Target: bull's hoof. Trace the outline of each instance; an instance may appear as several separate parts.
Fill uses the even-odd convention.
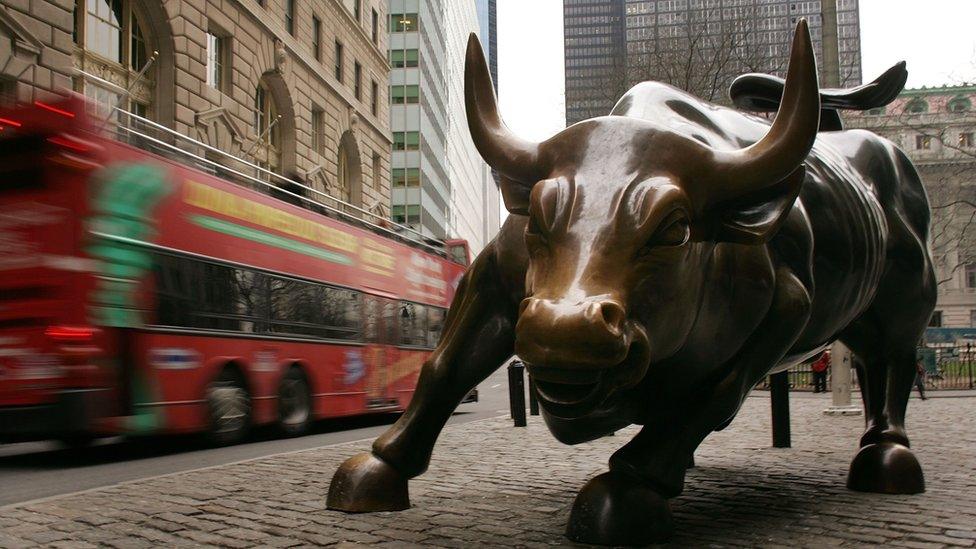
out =
[[[367,452],[359,454],[348,459],[341,465],[332,478],[327,499],[327,508],[354,513],[403,510],[410,508],[407,479],[379,457]]]
[[[917,494],[925,491],[924,476],[920,465],[913,453],[905,446],[892,442],[875,443],[862,447],[851,463],[847,483],[848,488],[856,491],[892,494]]]
[[[572,541],[600,545],[644,545],[666,541],[673,534],[673,524],[668,501],[648,486],[632,478],[611,472],[607,472],[592,479],[581,489],[574,503],[565,535]]]

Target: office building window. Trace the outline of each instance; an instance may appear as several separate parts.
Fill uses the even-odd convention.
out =
[[[78,47],[91,54],[85,56],[85,69],[113,82],[130,82],[139,71],[146,69],[151,49],[135,9],[133,0],[75,0],[74,7],[73,41]],[[129,93],[130,100],[121,104],[125,108],[135,102],[151,107],[153,83],[156,79],[154,67],[149,69],[142,78],[147,85],[135,87]],[[75,90],[93,98],[100,96],[107,98],[102,91],[94,89],[94,85],[79,78],[75,78]],[[117,100],[107,105],[106,115],[117,104]]]
[[[928,105],[926,101],[922,99],[917,98],[912,100],[911,100],[905,108],[906,112],[915,114],[920,113],[924,113],[928,111]]]
[[[227,85],[226,75],[228,74],[226,63],[228,56],[228,50],[227,45],[230,39],[208,32],[206,36],[207,43],[206,60],[207,64],[206,69],[206,77],[207,85],[221,91],[226,91]]]
[[[390,32],[414,32],[419,30],[419,21],[418,14],[414,13],[408,14],[390,14],[388,19]]]
[[[343,62],[344,48],[341,42],[337,40],[335,43],[335,77],[340,83],[343,82]]]
[[[915,139],[915,150],[927,150],[931,149],[931,144],[932,140],[931,136],[917,135]]]
[[[976,263],[968,263],[965,267],[965,280],[966,288],[972,289],[976,288]]]
[[[393,104],[415,104],[419,103],[419,85],[409,85],[401,86],[393,86],[391,90],[391,100]]]
[[[378,44],[378,40],[379,36],[378,31],[378,12],[374,9],[372,9],[371,14],[371,36],[373,44]]]
[[[255,90],[254,101],[254,131],[258,138],[254,152],[257,164],[269,170],[277,172],[281,166],[281,158],[280,153],[282,149],[281,136],[277,123],[278,119],[277,111],[271,98],[270,93],[266,86],[262,81]]]
[[[410,131],[406,132],[393,132],[393,150],[398,151],[415,150],[419,150],[420,134],[418,131]]]
[[[358,62],[354,62],[354,81],[353,85],[354,91],[354,95],[357,100],[361,99],[361,91],[362,71],[362,65]]]
[[[421,179],[419,168],[393,168],[391,171],[391,185],[395,187],[419,187]]]
[[[409,224],[411,225],[420,223],[420,205],[393,205],[391,209],[391,216],[394,222],[402,224]]]
[[[370,108],[371,112],[374,116],[378,114],[379,96],[379,89],[378,85],[376,81],[371,81],[371,99]]]
[[[354,0],[354,17],[357,23],[361,22],[361,0]]]
[[[17,97],[17,80],[6,76],[0,76],[0,106],[12,106],[16,103]]]
[[[317,153],[321,155],[324,154],[325,146],[325,118],[323,110],[313,106],[311,115],[312,149]]]
[[[394,68],[410,68],[418,66],[419,56],[419,51],[416,49],[410,49],[406,50],[391,50],[389,54],[391,66]]]
[[[295,0],[285,0],[286,6],[285,15],[285,19],[286,29],[288,33],[294,35],[295,33]]]
[[[312,49],[313,55],[316,60],[321,60],[321,21],[315,16],[312,17]]]
[[[958,146],[965,148],[970,148],[974,147],[974,132],[965,132],[959,134]]]
[[[965,97],[957,97],[949,101],[948,107],[949,112],[965,112],[970,110],[972,105],[969,99]]]

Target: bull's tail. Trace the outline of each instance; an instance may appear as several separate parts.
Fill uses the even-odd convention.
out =
[[[842,130],[843,126],[838,110],[867,110],[882,107],[894,100],[903,89],[907,79],[906,63],[902,61],[893,66],[872,82],[851,89],[822,89],[820,93],[822,109],[820,131]],[[774,112],[778,110],[784,87],[784,80],[773,75],[752,73],[739,76],[732,83],[729,90],[729,95],[734,104],[742,110],[764,112]]]

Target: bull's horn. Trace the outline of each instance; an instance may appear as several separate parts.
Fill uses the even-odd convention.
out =
[[[813,146],[819,126],[820,106],[818,79],[815,56],[806,20],[801,18],[796,25],[787,75],[782,100],[773,124],[765,137],[749,147],[733,152],[716,151],[716,178],[724,190],[716,189],[722,200],[733,199],[778,183],[800,166]]]
[[[540,144],[524,140],[513,134],[500,118],[491,78],[481,45],[476,35],[472,33],[469,37],[466,54],[465,73],[465,91],[466,111],[469,128],[475,146],[486,162],[493,168],[508,178],[531,184],[546,176],[540,161]]]

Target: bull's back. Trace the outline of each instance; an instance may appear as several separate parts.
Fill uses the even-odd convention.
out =
[[[919,273],[930,267],[926,245],[928,234],[928,205],[923,188],[909,161],[893,144],[869,132],[852,130],[820,133],[806,163],[807,175],[798,201],[782,230],[768,245],[775,260],[787,262],[808,288],[813,300],[810,320],[795,349],[798,353],[815,349],[832,339],[871,304],[893,245],[891,235],[895,233],[898,246],[914,248],[906,252],[917,257]],[[731,150],[747,146],[761,139],[769,129],[769,122],[761,118],[704,102],[678,89],[657,82],[645,82],[634,87],[618,103],[612,114],[642,118],[665,126],[719,149]],[[778,258],[777,250],[792,250]]]

